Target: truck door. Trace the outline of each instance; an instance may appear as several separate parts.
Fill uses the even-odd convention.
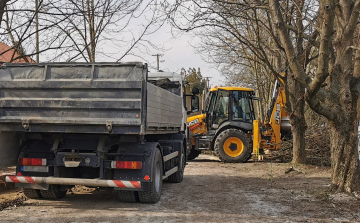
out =
[[[210,129],[213,116],[213,114],[214,106],[217,94],[217,91],[213,91],[209,93],[208,98],[207,104],[206,107],[206,123],[208,131]]]
[[[225,121],[229,120],[229,91],[219,90],[218,89],[216,97],[216,100],[211,109],[211,106],[209,112],[211,115],[211,119],[209,119],[208,128],[209,129],[216,129]]]

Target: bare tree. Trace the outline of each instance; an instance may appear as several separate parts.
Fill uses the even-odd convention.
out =
[[[22,57],[41,54],[43,61],[85,61],[92,62],[100,60],[106,60],[119,61],[126,55],[137,54],[141,57],[144,53],[150,54],[149,50],[155,48],[160,50],[161,48],[146,40],[146,36],[151,34],[164,24],[165,19],[165,15],[160,13],[157,9],[161,3],[161,0],[136,1],[114,0],[73,0],[69,1],[55,0],[38,0],[37,8],[34,1],[17,0],[8,4],[6,12],[6,28],[3,28],[0,32],[8,35],[1,35],[0,40],[15,48],[23,49],[26,55],[19,55]],[[36,37],[40,37],[37,42]],[[134,26],[138,28],[131,28]],[[14,57],[13,60],[18,59]]]
[[[360,0],[349,1],[325,0],[316,1],[310,0],[270,1],[246,1],[204,0],[202,1],[181,1],[169,11],[173,14],[173,24],[183,30],[190,30],[205,27],[219,27],[222,31],[229,32],[240,43],[244,44],[278,79],[282,79],[288,95],[288,105],[294,137],[294,159],[296,159],[296,147],[301,148],[304,144],[303,138],[306,126],[304,116],[304,101],[306,101],[313,110],[327,119],[330,124],[332,171],[332,188],[339,192],[344,191],[348,192],[359,191],[360,187],[360,181],[358,153],[356,148],[357,142],[356,122],[360,83],[360,53],[359,20]],[[272,50],[266,43],[267,38],[272,40],[279,52],[278,60],[285,61],[286,78],[277,77],[279,66],[273,66],[269,59],[269,55],[273,55]],[[264,39],[259,33],[264,30],[268,33]],[[239,25],[232,29],[234,22],[239,21]],[[247,23],[251,23],[252,28],[245,29]],[[263,15],[266,20],[260,19],[259,14]],[[249,32],[256,38],[249,38]],[[180,15],[183,19],[179,20]]]
[[[273,79],[273,75],[268,72],[266,64],[255,56],[248,47],[240,42],[235,38],[233,38],[232,34],[216,27],[208,27],[195,32],[196,36],[200,37],[200,43],[193,44],[193,46],[199,54],[201,54],[204,60],[217,66],[223,76],[226,78],[225,83],[226,85],[250,87],[257,91],[259,97],[262,98],[261,105],[259,109],[259,114],[262,121],[264,118],[264,108],[268,105]]]
[[[3,18],[3,14],[4,14],[7,3],[11,0],[0,0],[0,26],[1,28],[1,23]]]
[[[277,35],[271,22],[271,17],[266,7],[254,5],[251,3],[239,1],[205,0],[203,1],[183,1],[170,10],[171,17],[173,25],[181,30],[187,31],[200,29],[200,35],[210,29],[214,29],[212,33],[219,33],[216,35],[225,35],[225,38],[221,38],[221,45],[215,49],[224,48],[228,48],[232,53],[230,56],[238,58],[236,63],[241,66],[254,65],[258,67],[252,71],[254,82],[261,84],[261,80],[267,78],[259,75],[259,67],[263,67],[284,85],[286,91],[287,101],[287,111],[289,115],[294,139],[293,150],[293,163],[306,163],[305,148],[305,130],[307,128],[304,115],[304,109],[305,101],[303,96],[305,92],[305,88],[301,88],[296,80],[287,71],[284,77],[278,74],[286,70],[287,66],[285,54]],[[303,64],[304,68],[312,60],[307,57]],[[292,4],[287,8],[296,8]],[[248,63],[251,61],[257,64]]]
[[[79,59],[90,62],[95,62],[97,56],[101,56],[102,59],[107,58],[120,60],[132,50],[142,44],[148,47],[157,47],[146,41],[144,37],[152,33],[162,25],[164,20],[161,15],[157,12],[156,8],[159,2],[155,0],[147,1],[138,0],[134,1],[120,0],[72,0],[68,2],[60,1],[53,1],[48,10],[60,15],[51,18],[63,35],[59,38],[67,38],[71,47],[66,49],[67,61],[75,61]],[[102,48],[105,42],[112,43],[111,49],[123,50],[122,54],[116,58],[111,54],[118,54],[118,52],[106,52]],[[137,34],[133,32],[130,25],[138,25]],[[136,24],[135,20],[143,16],[141,24]],[[71,15],[61,22],[65,15]]]
[[[309,75],[301,65],[301,57],[296,57],[295,44],[291,37],[291,33],[295,33],[300,36],[305,36],[303,32],[294,26],[285,18],[290,16],[290,12],[284,10],[278,1],[270,0],[268,5],[278,34],[281,42],[284,48],[289,66],[294,76],[307,90],[304,96],[310,107],[316,112],[322,115],[328,119],[330,124],[331,144],[332,176],[332,185],[335,190],[339,192],[343,191],[351,192],[360,190],[360,178],[358,154],[356,146],[358,141],[357,136],[356,122],[357,112],[357,105],[360,89],[360,43],[359,33],[355,31],[359,28],[359,19],[360,1],[326,1],[320,0],[317,9],[317,21],[306,21],[317,30],[313,32],[318,34],[315,44],[318,55],[316,63],[316,68],[314,76]],[[306,11],[301,10],[301,21],[304,25],[304,15]],[[293,1],[297,5],[302,5],[297,1]]]
[[[38,3],[37,8],[35,8],[35,3],[27,1],[18,0],[16,1],[8,2],[6,8],[4,21],[6,26],[0,30],[1,34],[0,41],[7,44],[13,48],[1,53],[4,54],[12,49],[13,55],[9,62],[15,61],[22,58],[27,62],[30,62],[29,57],[42,53],[68,47],[57,37],[59,36],[55,29],[55,24],[47,21],[43,15],[53,15],[45,10],[49,3],[43,0],[39,0]],[[40,27],[36,29],[35,19],[37,15],[36,11],[39,11],[40,17]],[[39,32],[41,35],[41,39],[38,44],[34,39]],[[37,46],[41,46],[39,50],[37,50]]]

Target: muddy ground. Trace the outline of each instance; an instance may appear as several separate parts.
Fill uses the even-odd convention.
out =
[[[164,183],[161,201],[156,204],[134,204],[122,203],[117,200],[117,194],[113,192],[82,188],[77,188],[73,191],[68,193],[64,199],[58,200],[39,200],[29,199],[21,203],[11,205],[0,212],[0,221],[5,222],[147,222],[299,222],[360,222],[360,201],[351,196],[343,194],[329,194],[328,190],[330,183],[330,171],[329,167],[301,166],[296,168],[302,172],[295,171],[285,172],[290,169],[290,164],[270,163],[259,163],[227,164],[219,162],[216,158],[208,155],[202,155],[197,159],[191,162],[186,166],[184,181],[178,184]],[[22,193],[18,191],[5,194],[16,195],[22,197]],[[4,193],[0,196],[0,200]]]

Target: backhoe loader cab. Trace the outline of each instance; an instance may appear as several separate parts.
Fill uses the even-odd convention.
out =
[[[252,151],[250,144],[252,130],[255,117],[253,102],[254,91],[248,88],[236,87],[215,87],[208,92],[206,98],[205,107],[201,115],[194,116],[188,118],[188,125],[191,132],[192,144],[189,150],[188,159],[193,159],[199,155],[201,150],[208,149],[214,150],[217,155],[222,161],[233,162],[244,162],[250,158]]]
[[[255,117],[252,100],[254,93],[251,89],[246,88],[232,87],[225,87],[223,88],[214,88],[209,91],[206,103],[206,107],[205,111],[207,119],[207,127],[210,131],[214,131],[218,130],[221,125],[226,122],[226,125],[233,124],[238,126],[241,122],[245,129],[245,126],[250,126]],[[246,125],[247,122],[250,125]]]
[[[259,151],[279,149],[282,140],[291,138],[291,127],[288,114],[286,112],[286,102],[285,91],[279,83],[275,81],[270,105],[263,124],[256,120],[253,104],[254,100],[259,100],[255,95],[254,91],[248,88],[236,87],[215,87],[208,92],[206,97],[204,109],[201,115],[188,117],[187,121],[190,132],[191,144],[188,144],[188,160],[196,158],[201,152],[201,150],[208,149],[213,150],[218,157],[223,161],[228,162],[245,162],[254,154],[259,155]]]

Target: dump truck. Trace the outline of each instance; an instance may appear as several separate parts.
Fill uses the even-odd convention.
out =
[[[266,150],[274,150],[279,148],[282,140],[291,138],[291,127],[288,114],[286,113],[285,106],[286,99],[284,90],[277,80],[275,81],[270,104],[265,119],[261,124],[255,116],[254,103],[260,99],[255,96],[255,92],[251,88],[237,87],[216,87],[209,90],[206,96],[204,109],[202,110],[202,114],[188,117],[187,121],[190,132],[190,139],[187,146],[188,160],[194,159],[200,154],[202,150],[212,150],[223,162],[245,162],[250,159],[252,155],[258,156]],[[191,100],[195,108],[199,108],[199,101],[197,96],[194,92],[191,96]]]
[[[14,182],[16,187],[23,188],[24,194],[30,198],[59,199],[65,196],[68,190],[77,185],[118,191],[119,201],[153,203],[160,201],[163,179],[176,183],[182,182],[186,160],[185,148],[187,141],[187,131],[184,93],[185,89],[180,75],[172,74],[170,78],[158,77],[154,74],[149,74],[147,65],[139,62],[132,63],[50,63],[28,64],[5,64],[0,67],[0,133],[6,135],[9,148],[2,148],[9,155],[1,158],[8,160],[17,160],[16,175],[6,177],[6,182]]]

